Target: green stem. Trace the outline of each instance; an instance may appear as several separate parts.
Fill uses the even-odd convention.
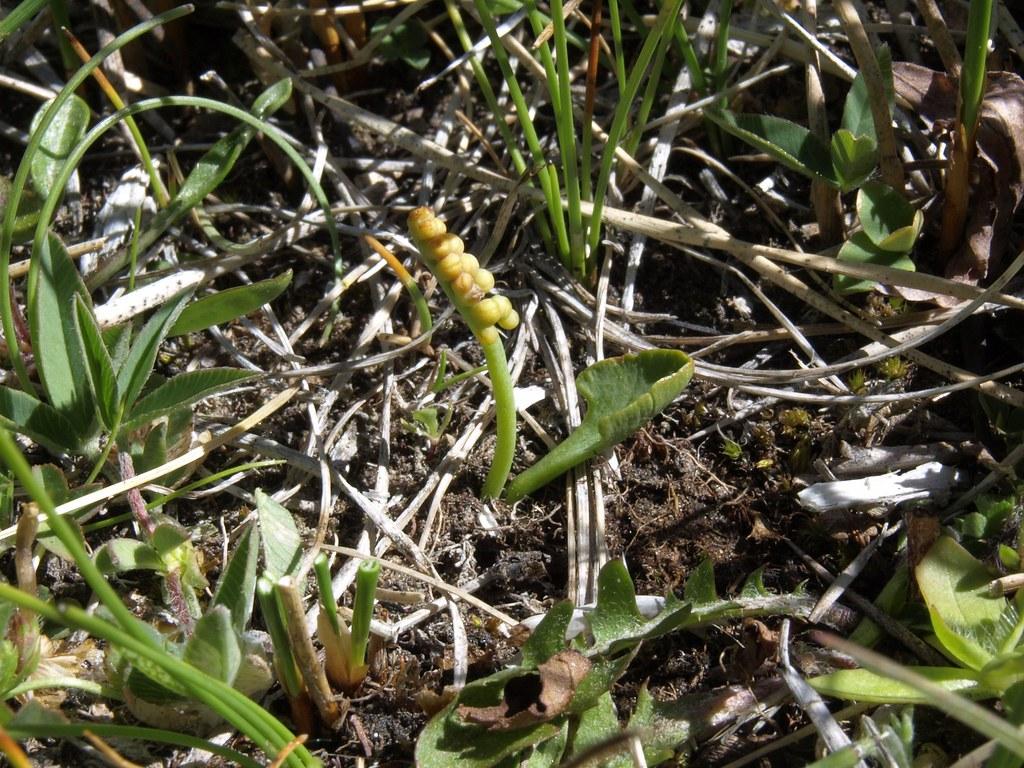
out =
[[[294,657],[291,651],[291,645],[282,615],[283,610],[270,580],[263,575],[257,582],[256,596],[260,604],[262,616],[274,650],[274,666],[283,689],[290,700],[295,700],[301,695],[304,689]]]
[[[6,691],[3,695],[9,699],[31,691],[46,689],[74,689],[116,700],[122,700],[122,696],[117,690],[93,681],[72,677],[55,677],[51,678],[34,678],[26,681]]]
[[[600,440],[598,434],[577,429],[548,453],[542,459],[515,477],[509,484],[506,497],[509,502],[515,502],[536,490],[546,485],[572,468],[597,454],[600,449]]]
[[[483,498],[496,498],[501,494],[510,472],[515,452],[516,438],[516,410],[512,380],[509,372],[503,343],[500,338],[496,341],[482,346],[491,382],[496,414],[496,441],[492,464],[482,489]]]
[[[318,587],[319,600],[322,611],[327,618],[333,630],[337,634],[341,631],[337,608],[336,598],[334,592],[327,555],[321,551],[314,560],[314,570]]]

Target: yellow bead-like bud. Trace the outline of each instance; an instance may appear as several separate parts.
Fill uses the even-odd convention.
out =
[[[464,299],[468,298],[471,292],[475,288],[475,284],[471,275],[465,272],[461,272],[450,284],[454,293]]]
[[[476,336],[481,344],[490,344],[498,341],[499,337],[498,332],[494,326],[489,326],[480,331],[480,333]]]
[[[446,282],[450,282],[456,279],[462,272],[462,257],[457,254],[450,254],[436,264],[435,271],[440,278]]]
[[[518,312],[514,309],[510,309],[507,313],[502,316],[497,322],[500,327],[506,330],[511,330],[515,328],[519,325],[520,319]]]
[[[471,312],[474,320],[481,326],[492,326],[499,321],[501,315],[498,303],[492,298],[485,298],[480,301],[471,307]]]
[[[408,217],[408,227],[413,238],[422,242],[427,242],[445,233],[446,229],[445,223],[435,216],[432,210],[426,207],[420,207],[413,210]]]
[[[499,317],[503,317],[510,312],[514,311],[510,300],[505,295],[497,294],[492,297],[498,306],[499,312]]]
[[[441,260],[450,255],[459,255],[463,254],[465,247],[461,238],[451,233],[447,233],[431,240],[427,245],[434,260]]]
[[[493,289],[495,282],[493,274],[488,270],[484,268],[479,268],[474,275],[474,279],[477,286],[483,293],[487,293]]]
[[[467,273],[473,277],[479,269],[479,262],[474,255],[467,253],[463,253],[461,257],[462,261],[462,271]]]

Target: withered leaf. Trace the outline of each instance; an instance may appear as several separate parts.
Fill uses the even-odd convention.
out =
[[[966,226],[963,247],[946,266],[946,276],[952,279],[976,284],[998,273],[1002,255],[1006,248],[1013,215],[1024,196],[1024,82],[1018,74],[1007,72],[989,72],[976,135],[976,153],[972,166],[971,214]],[[955,82],[943,73],[905,62],[895,62],[892,67],[896,94],[907,100],[916,113],[931,124],[950,124],[956,117],[957,88]]]
[[[473,707],[462,705],[457,708],[458,715],[466,722],[487,726],[488,730],[499,731],[521,729],[535,724],[549,721],[564,713],[569,705],[578,686],[590,671],[591,662],[579,652],[572,650],[564,650],[555,654],[545,662],[539,665],[536,672],[514,678],[505,685],[502,703],[488,707]]]

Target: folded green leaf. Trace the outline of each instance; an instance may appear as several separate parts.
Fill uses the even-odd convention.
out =
[[[159,554],[149,545],[136,539],[122,538],[117,538],[106,542],[96,551],[95,560],[97,566],[103,573],[119,573],[136,570],[149,570],[161,572],[166,572],[166,566]]]
[[[847,192],[863,184],[874,171],[878,161],[878,149],[876,141],[868,136],[857,136],[845,129],[839,129],[832,137],[830,145],[830,153],[837,180],[842,191]]]
[[[767,153],[791,169],[806,176],[823,180],[835,186],[839,186],[833,167],[828,145],[804,127],[785,119],[767,115],[740,114],[720,109],[705,109],[705,115],[724,130],[751,145]]]
[[[857,198],[857,212],[864,231],[875,245],[882,250],[898,253],[906,253],[911,250],[919,234],[923,224],[923,214],[908,203],[901,194],[887,185],[879,182],[868,182],[859,190]]]
[[[0,385],[0,424],[25,435],[54,454],[76,450],[79,446],[75,428],[69,420],[54,408],[23,391]]]
[[[260,489],[256,489],[255,496],[265,561],[265,576],[275,582],[288,575],[292,575],[301,561],[303,553],[301,538],[291,513],[283,506]]]
[[[190,296],[190,292],[184,292],[160,307],[143,327],[135,339],[124,363],[118,372],[118,387],[122,397],[122,405],[127,409],[133,405],[151,374],[160,344],[166,336],[167,332],[183,309]]]
[[[185,646],[184,659],[201,671],[228,684],[233,683],[241,665],[242,659],[242,650],[240,640],[234,629],[229,609],[223,605],[214,605],[196,624],[194,633]]]
[[[914,271],[916,267],[907,254],[884,250],[877,247],[865,233],[861,231],[853,234],[842,246],[837,256],[838,261],[860,264],[869,264]],[[856,278],[844,275],[835,275],[833,284],[836,290],[842,293],[849,293],[873,290],[877,284],[873,281]]]
[[[258,528],[253,524],[248,524],[235,542],[233,552],[218,583],[212,602],[213,605],[224,605],[229,609],[235,631],[241,633],[246,629],[252,614],[256,585],[260,540]]]
[[[68,156],[87,131],[91,112],[85,101],[76,95],[72,96],[62,104],[47,127],[37,151],[32,155],[30,162],[31,181],[36,191],[44,198],[49,194],[55,180]],[[33,118],[30,132],[34,133],[38,130],[39,122],[51,103],[48,101],[39,108]]]
[[[580,426],[541,460],[513,480],[508,486],[507,499],[515,501],[536,490],[570,469],[627,438],[668,405],[687,385],[693,373],[693,363],[684,353],[673,350],[647,350],[637,354],[604,360],[589,367],[577,377],[577,388],[587,404],[587,412]]]
[[[197,402],[219,391],[251,379],[260,374],[250,371],[228,368],[197,369],[168,379],[150,391],[135,404],[126,420],[126,426],[139,426],[152,421],[177,409]]]
[[[197,299],[183,311],[168,333],[170,337],[181,335],[229,322],[239,317],[247,315],[262,306],[272,301],[284,291],[291,282],[292,271],[288,270],[282,274],[270,279],[248,285],[234,287]]]

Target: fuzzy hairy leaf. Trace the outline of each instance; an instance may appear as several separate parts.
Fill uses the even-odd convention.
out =
[[[76,95],[72,95],[61,107],[47,127],[40,146],[30,161],[30,177],[35,190],[44,198],[48,195],[68,156],[87,131],[90,117],[90,110],[86,102]],[[42,116],[49,107],[51,102],[46,102],[39,109],[33,118],[31,132],[36,133]]]
[[[64,448],[71,449],[86,435],[94,419],[95,408],[89,384],[85,357],[76,327],[75,298],[80,297],[88,303],[89,297],[79,274],[59,237],[48,233],[38,253],[34,253],[28,288],[28,319],[33,350],[43,386],[50,404],[70,422],[73,431],[63,438]]]
[[[96,552],[95,561],[98,568],[105,573],[119,573],[136,570],[151,570],[161,572],[166,572],[165,563],[157,552],[149,545],[136,539],[122,538],[116,538],[104,543]]]
[[[197,331],[228,322],[251,313],[278,297],[290,284],[292,277],[292,270],[287,271],[273,278],[248,285],[238,286],[199,298],[187,307],[181,314],[167,335],[172,337]]]
[[[78,446],[75,429],[69,420],[54,408],[23,391],[0,385],[0,423],[15,431],[25,435],[52,453],[58,454],[68,450],[75,450]]]
[[[820,179],[834,186],[839,186],[833,167],[828,145],[806,128],[791,121],[769,115],[742,114],[720,109],[707,109],[705,115],[724,130],[751,145],[767,153],[787,167],[812,179]]]
[[[224,682],[230,684],[234,681],[242,662],[242,650],[239,636],[234,630],[231,614],[225,605],[215,605],[197,621],[192,637],[188,641],[185,648],[184,659],[201,671]]]
[[[819,693],[844,700],[884,704],[888,703],[931,704],[932,700],[913,687],[864,669],[842,670],[826,675],[809,679],[810,685]],[[951,667],[913,667],[913,671],[950,691],[972,698],[990,698],[996,693],[982,685],[969,670]]]
[[[140,426],[180,408],[191,405],[217,392],[253,378],[259,375],[250,371],[227,368],[213,368],[191,371],[168,379],[141,398],[132,409],[125,426]]]

